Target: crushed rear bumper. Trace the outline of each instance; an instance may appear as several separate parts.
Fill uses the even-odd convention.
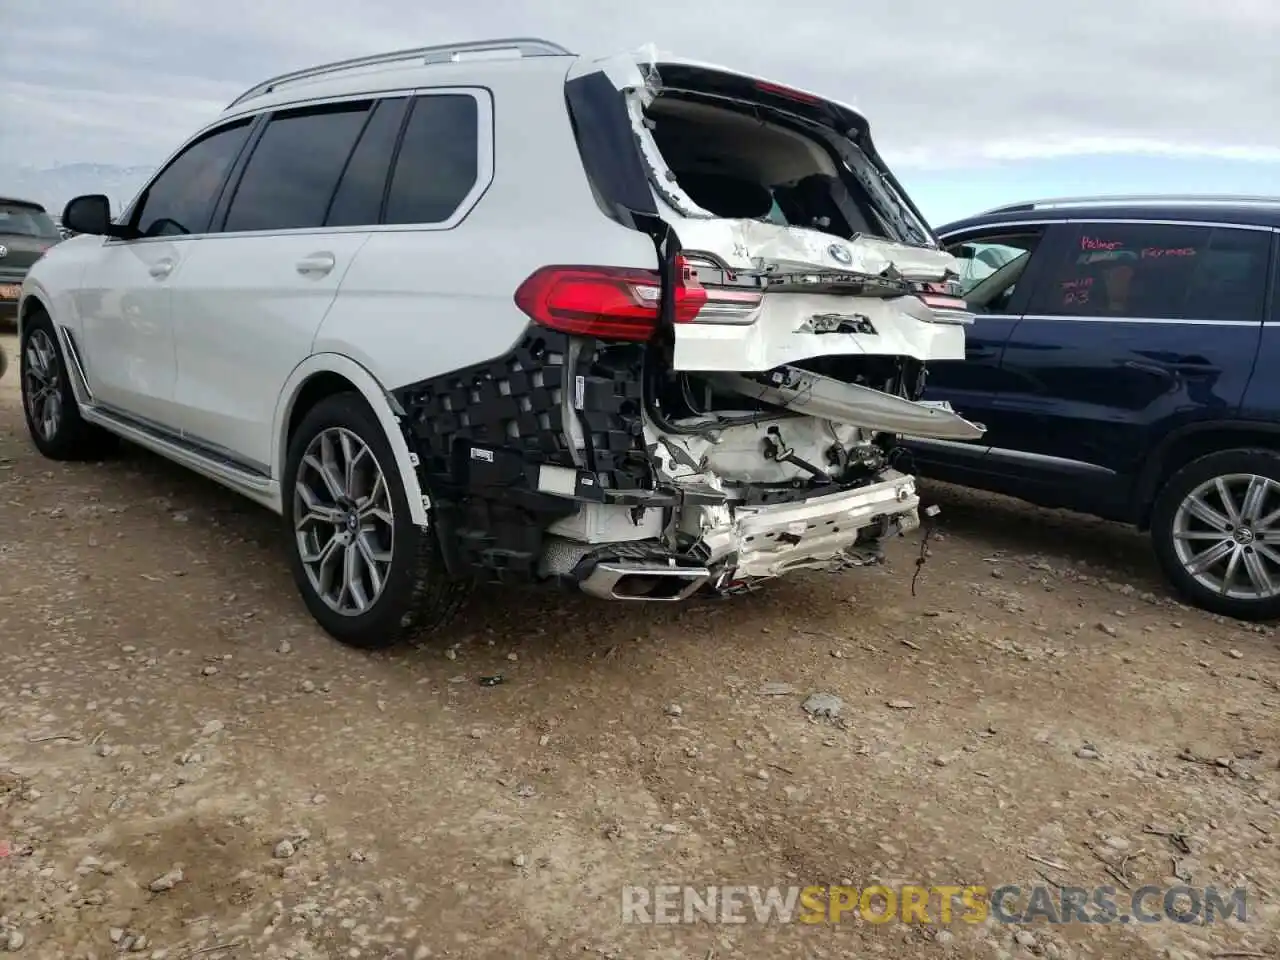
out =
[[[887,534],[912,530],[919,526],[919,500],[913,477],[889,469],[878,482],[842,492],[787,503],[749,506],[707,506],[687,510],[681,521],[687,533],[701,533],[693,551],[708,567],[725,566],[716,580],[722,586],[734,581],[776,577],[796,569],[841,567],[866,562],[856,549],[863,544],[872,549]]]

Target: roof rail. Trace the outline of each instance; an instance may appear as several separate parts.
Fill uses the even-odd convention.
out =
[[[255,85],[229,104],[230,109],[252,99],[274,91],[282,85],[353,69],[418,60],[425,64],[443,63],[457,60],[462,54],[506,50],[515,50],[523,57],[554,56],[572,56],[572,52],[553,42],[537,38],[505,38],[492,40],[463,42],[413,48],[343,60],[286,73]]]
[[[1125,195],[1121,194],[1062,198],[1053,198],[1007,204],[985,211],[980,216],[1021,211],[1080,206],[1130,205],[1151,204],[1220,204],[1224,203],[1268,205],[1280,206],[1280,196],[1233,195],[1229,194],[1139,194]]]

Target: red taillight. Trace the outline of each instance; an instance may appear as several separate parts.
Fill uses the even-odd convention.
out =
[[[754,86],[758,91],[798,102],[809,104],[818,104],[823,102],[821,98],[803,91],[765,81],[755,81]]]
[[[515,301],[518,307],[540,325],[569,334],[614,340],[645,341],[652,337],[658,322],[660,306],[660,278],[656,271],[593,266],[548,266],[538,270],[522,283],[515,293]],[[676,275],[680,280],[675,292],[676,322],[687,322],[693,319],[706,301],[706,293],[677,257]]]
[[[719,325],[749,325],[755,322],[762,299],[759,289],[740,289],[720,283],[703,286],[693,265],[682,256],[676,256],[676,269],[683,285],[690,291],[699,291],[701,296],[699,309],[682,313],[677,311],[676,322]],[[721,271],[721,277],[729,276],[728,271]],[[702,258],[696,258],[702,263],[707,264]]]

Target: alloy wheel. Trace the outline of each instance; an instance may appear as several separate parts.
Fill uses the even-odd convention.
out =
[[[33,426],[45,441],[52,441],[58,430],[62,419],[61,375],[56,350],[48,333],[44,329],[36,328],[28,335],[24,349],[25,368],[23,372],[23,389],[28,415]]]
[[[1229,474],[1210,479],[1193,489],[1182,501],[1174,515],[1172,536],[1175,553],[1186,572],[1202,586],[1229,599],[1257,601],[1270,599],[1280,594],[1280,483],[1268,477],[1255,474]]]
[[[385,588],[391,569],[394,544],[394,515],[388,486],[375,453],[357,434],[343,427],[331,427],[320,432],[310,441],[298,469],[293,494],[293,513],[297,548],[306,574],[317,595],[334,611],[345,616],[360,616],[375,604]]]

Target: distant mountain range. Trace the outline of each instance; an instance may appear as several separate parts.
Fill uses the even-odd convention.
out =
[[[112,211],[117,212],[130,202],[155,170],[152,166],[118,166],[88,163],[71,163],[42,169],[28,166],[0,166],[0,195],[39,202],[52,214],[59,215],[67,201],[78,195],[93,193],[106,194],[111,200]]]

